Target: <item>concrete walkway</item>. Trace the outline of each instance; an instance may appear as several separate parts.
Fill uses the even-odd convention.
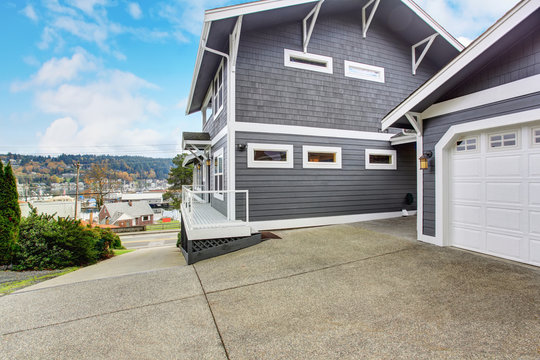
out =
[[[0,332],[2,339],[0,358],[87,359],[357,359],[367,358],[418,359],[507,358],[536,359],[540,358],[540,269],[533,268],[449,248],[440,248],[370,230],[375,224],[355,224],[278,232],[282,239],[270,240],[254,247],[187,266],[177,248],[168,247],[136,251],[35,286],[0,299]]]

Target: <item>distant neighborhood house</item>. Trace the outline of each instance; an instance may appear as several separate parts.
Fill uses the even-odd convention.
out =
[[[134,202],[130,201],[125,203],[108,203],[102,206],[99,215],[99,224],[106,224],[115,225],[121,227],[139,226],[152,224],[154,220],[154,214],[152,209],[147,202],[143,201]]]

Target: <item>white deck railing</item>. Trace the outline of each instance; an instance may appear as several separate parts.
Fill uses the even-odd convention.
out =
[[[232,226],[249,223],[249,194],[248,190],[200,190],[201,187],[190,185],[184,185],[182,188],[182,212],[186,219],[186,225],[193,229],[199,229]],[[211,206],[211,200],[214,194],[227,195],[231,194],[235,195],[239,193],[245,195],[245,221],[232,220],[232,217],[228,210],[226,216]],[[224,197],[229,199],[229,196]]]

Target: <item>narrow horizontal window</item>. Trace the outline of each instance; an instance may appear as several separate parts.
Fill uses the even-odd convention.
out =
[[[333,72],[333,61],[332,57],[330,57],[297,51],[286,49],[284,49],[284,66],[320,72],[332,74]]]
[[[393,170],[397,170],[397,166],[396,151],[394,150],[378,149],[365,149],[365,169]]]
[[[471,137],[473,138],[469,138],[458,140],[456,143],[456,151],[459,152],[466,152],[475,151],[479,148],[477,144],[478,140],[476,137]]]
[[[293,145],[273,144],[265,144],[247,143],[247,166],[250,168],[293,168]]]
[[[536,145],[540,145],[540,128],[535,128],[537,129],[533,129],[533,144]]]
[[[384,83],[385,79],[384,68],[360,63],[353,62],[345,60],[344,62],[345,76],[359,79]]]
[[[342,168],[341,153],[341,148],[339,147],[306,146],[303,146],[303,168],[315,168],[338,169]]]
[[[518,136],[516,131],[511,132],[496,134],[489,135],[489,145],[490,149],[514,148],[518,146]]]

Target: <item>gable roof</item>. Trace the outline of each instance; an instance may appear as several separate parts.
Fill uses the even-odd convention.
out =
[[[510,10],[500,19],[475,40],[462,52],[454,59],[389,113],[382,121],[382,131],[398,122],[406,123],[403,118],[407,112],[421,112],[436,101],[439,97],[479,69],[500,52],[506,49],[513,44],[514,39],[508,35],[519,26],[527,28],[538,24],[540,17],[540,0],[523,0]]]
[[[104,205],[107,209],[112,218],[117,213],[126,214],[132,217],[138,217],[148,215],[152,215],[153,213],[152,209],[146,201],[139,201],[135,202],[132,202],[132,206],[125,202],[119,203],[108,203]]]
[[[206,11],[188,102],[186,109],[186,114],[191,114],[200,110],[215,71],[221,62],[222,56],[204,50],[207,47],[225,53],[229,50],[229,35],[233,29],[239,16],[243,16],[242,31],[248,31],[294,21],[301,21],[313,8],[317,0],[263,0],[215,9]],[[373,21],[379,21],[391,28],[396,24],[392,19],[411,19],[406,31],[395,31],[396,35],[401,37],[412,45],[436,32],[440,35],[432,45],[432,49],[428,52],[427,57],[441,67],[445,64],[465,47],[458,41],[415,3],[411,0],[385,0],[380,2]],[[321,8],[319,16],[355,12],[359,14],[358,20],[361,27],[361,9],[369,1],[349,0],[325,0]]]

